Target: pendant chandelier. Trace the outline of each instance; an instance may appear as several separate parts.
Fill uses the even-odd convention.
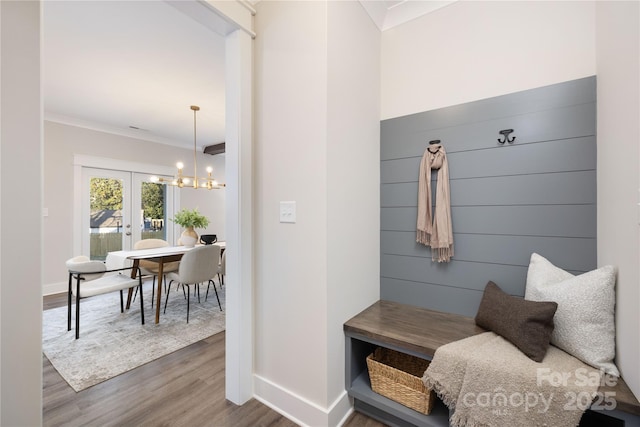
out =
[[[207,177],[198,177],[197,172],[197,165],[196,126],[196,115],[200,108],[201,107],[193,105],[189,107],[194,112],[194,151],[193,155],[194,171],[193,176],[188,176],[183,174],[184,165],[181,161],[176,164],[179,173],[173,178],[169,179],[157,176],[153,176],[150,178],[151,182],[157,182],[182,188],[186,186],[196,189],[202,188],[205,189],[220,189],[226,185],[218,183],[212,176],[213,169],[210,166],[206,168],[207,173]]]

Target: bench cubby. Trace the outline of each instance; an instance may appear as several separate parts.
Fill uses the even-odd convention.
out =
[[[438,398],[430,415],[422,414],[372,391],[365,358],[379,346],[431,360],[437,348],[445,344],[472,336],[486,331],[476,325],[473,318],[454,314],[435,311],[390,301],[381,300],[375,303],[345,323],[344,328],[345,338],[346,388],[349,395],[354,400],[354,409],[391,426],[448,426],[449,410]],[[587,411],[581,426],[603,425],[631,427],[640,426],[640,403],[621,378],[614,387],[601,387],[600,392],[615,392],[616,410]]]

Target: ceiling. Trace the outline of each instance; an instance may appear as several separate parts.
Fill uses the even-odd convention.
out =
[[[196,104],[201,108],[197,115],[197,148],[225,141],[224,35],[229,29],[213,28],[206,14],[213,13],[197,1],[57,1],[43,1],[43,87],[45,119],[187,148],[193,147],[193,113],[189,107]],[[453,1],[413,0],[359,0],[380,30],[386,30],[447,5]]]
[[[189,107],[196,104],[201,108],[197,115],[197,147],[224,142],[225,109],[224,54],[224,37],[200,24],[194,24],[194,20],[165,1],[44,1],[43,6],[43,86],[44,108],[46,119],[188,148],[193,147],[193,113]]]

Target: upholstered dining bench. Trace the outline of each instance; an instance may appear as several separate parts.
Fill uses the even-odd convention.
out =
[[[473,318],[454,314],[435,311],[390,301],[381,300],[375,303],[345,323],[343,328],[346,336],[346,390],[354,400],[354,409],[390,425],[399,426],[448,426],[449,412],[445,405],[438,401],[429,416],[416,412],[372,391],[367,371],[366,358],[376,347],[383,347],[426,359],[431,360],[437,348],[443,345],[481,333],[486,331],[477,326]],[[593,425],[605,426],[640,426],[640,403],[621,377],[614,386],[601,386],[598,392],[615,398],[615,408],[611,410],[593,406],[586,416],[595,420]]]

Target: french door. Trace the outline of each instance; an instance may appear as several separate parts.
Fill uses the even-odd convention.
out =
[[[173,243],[173,227],[168,219],[174,215],[174,195],[171,187],[149,181],[149,174],[89,167],[82,167],[82,207],[81,218],[82,222],[81,253],[95,260],[105,260],[107,253],[111,251],[132,249],[135,242],[148,238],[159,238]]]

